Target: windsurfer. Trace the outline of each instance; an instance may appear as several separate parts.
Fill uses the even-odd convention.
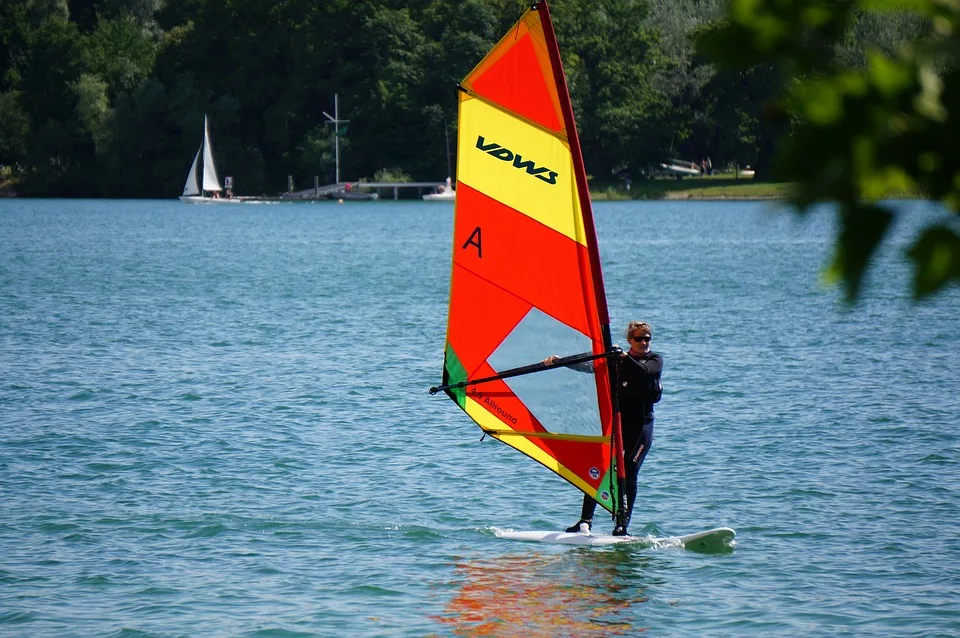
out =
[[[623,526],[617,525],[613,531],[613,535],[628,535],[627,528],[632,512],[637,492],[637,476],[652,443],[654,418],[654,404],[660,400],[662,391],[661,376],[664,358],[650,349],[652,330],[646,322],[631,321],[626,328],[626,336],[630,343],[630,349],[617,360],[618,398],[621,420],[625,460],[627,511]],[[591,497],[585,494],[583,502],[580,520],[565,531],[573,533],[581,531],[583,523],[590,529],[597,502]],[[582,372],[593,372],[593,364],[589,362],[569,367]],[[543,361],[547,364],[553,364],[559,357],[552,355]]]

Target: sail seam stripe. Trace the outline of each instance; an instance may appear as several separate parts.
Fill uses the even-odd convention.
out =
[[[557,131],[548,128],[534,121],[506,108],[499,104],[483,97],[476,93],[468,89],[460,87],[460,90],[472,98],[476,99],[489,106],[503,113],[535,128],[544,133],[561,141],[569,150],[569,135],[566,136]]]
[[[581,442],[610,443],[610,437],[606,436],[563,434],[544,432],[529,432],[510,430],[486,429],[481,428],[484,432],[493,436],[520,436],[530,438],[537,438],[555,440],[561,440]]]

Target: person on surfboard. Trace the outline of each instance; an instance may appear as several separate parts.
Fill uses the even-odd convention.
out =
[[[654,417],[654,404],[660,400],[662,392],[661,375],[663,367],[663,357],[651,350],[652,331],[648,323],[631,320],[626,329],[626,337],[630,343],[630,349],[617,360],[618,399],[621,418],[626,480],[627,511],[624,526],[616,525],[612,535],[626,536],[637,492],[637,479],[640,468],[652,444]],[[593,516],[597,503],[591,496],[584,495],[580,520],[565,531],[572,533],[591,528]],[[583,372],[593,372],[593,364],[589,362],[568,367]],[[554,363],[559,357],[552,355],[543,361],[548,365]]]

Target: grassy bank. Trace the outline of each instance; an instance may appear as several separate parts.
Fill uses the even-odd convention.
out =
[[[16,196],[12,179],[12,169],[8,166],[3,166],[0,170],[0,197],[11,196]]]
[[[668,199],[701,199],[705,200],[742,199],[746,200],[761,199],[780,199],[788,196],[790,187],[788,183],[759,181],[746,178],[736,179],[732,174],[703,177],[693,177],[677,180],[672,178],[639,180],[632,182],[629,192],[622,184],[615,185],[591,183],[591,197],[595,200],[618,200],[641,199],[659,200]]]

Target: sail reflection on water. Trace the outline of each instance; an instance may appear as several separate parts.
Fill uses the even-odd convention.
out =
[[[644,631],[642,604],[648,601],[643,573],[644,565],[651,560],[629,551],[591,552],[568,552],[556,555],[508,556],[459,563],[455,565],[458,590],[445,609],[445,613],[434,619],[450,628],[455,636],[503,636],[546,637],[563,636],[594,637],[635,635]]]

